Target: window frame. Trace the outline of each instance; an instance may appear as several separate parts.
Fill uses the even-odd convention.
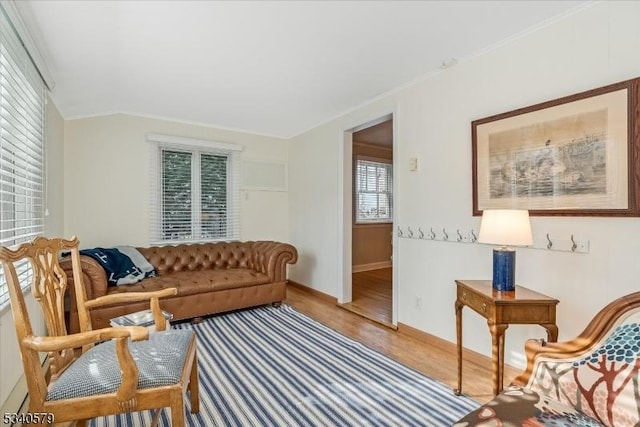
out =
[[[389,159],[364,155],[358,155],[354,157],[353,172],[353,221],[354,225],[393,224],[393,161]],[[389,199],[389,216],[384,218],[364,219],[358,218],[358,203],[360,191],[359,190],[359,182],[358,163],[361,161],[385,165],[387,171],[389,183],[387,192],[382,192],[378,191],[374,194],[387,194]]]
[[[185,244],[235,240],[239,238],[240,226],[240,154],[243,149],[242,145],[206,140],[155,134],[147,134],[147,140],[150,144],[150,207],[150,232],[149,239],[150,245]],[[191,238],[177,239],[163,239],[163,190],[162,186],[163,170],[163,155],[164,150],[191,153]],[[202,155],[223,156],[227,158],[226,182],[227,188],[227,234],[218,238],[201,238],[202,226],[201,161]]]

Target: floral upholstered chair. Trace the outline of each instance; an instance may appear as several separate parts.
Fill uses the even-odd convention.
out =
[[[611,303],[598,313],[581,334],[571,341],[551,343],[535,340],[528,341],[526,347],[528,363],[525,372],[493,400],[459,420],[454,427],[483,426],[598,426],[623,427],[640,425],[640,291],[623,297]]]

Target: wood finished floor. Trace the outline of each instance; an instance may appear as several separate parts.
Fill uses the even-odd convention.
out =
[[[379,269],[355,273],[352,276],[352,301],[349,303],[339,305],[345,309],[380,323],[389,327],[393,327],[392,320],[392,268]]]
[[[446,384],[453,389],[457,381],[457,360],[452,348],[445,349],[396,331],[380,323],[339,307],[331,298],[314,294],[298,287],[288,286],[286,303],[307,315],[339,332],[368,346],[422,373]],[[464,394],[483,404],[492,398],[491,374],[491,362],[487,359],[486,363],[479,364],[474,360],[465,360],[463,364],[463,390]],[[377,303],[382,300],[374,295],[382,296],[383,292],[377,290],[370,296],[366,296],[366,289],[386,275],[390,277],[390,272],[379,272],[369,274],[357,273],[367,285],[358,288],[358,295],[363,292],[362,304],[366,301]],[[505,384],[509,383],[519,372],[506,367],[505,372]],[[72,427],[76,423],[62,423],[63,427]],[[385,309],[377,308],[373,312],[383,313]],[[390,303],[388,313],[389,324],[391,322]]]
[[[308,292],[297,287],[288,286],[286,302],[301,312],[330,327],[396,360],[401,363],[448,385],[453,389],[457,382],[457,360],[453,344],[444,348],[432,345],[424,341],[397,331],[341,308],[329,299]],[[469,360],[465,358],[463,362],[463,393],[479,402],[485,403],[493,398],[491,381],[492,375],[490,358],[478,363],[476,358]],[[505,366],[505,385],[510,383],[519,371]],[[487,330],[487,340],[489,335]]]

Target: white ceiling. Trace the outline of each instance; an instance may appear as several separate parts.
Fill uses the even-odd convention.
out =
[[[44,58],[56,84],[51,96],[65,119],[122,112],[191,122],[273,136],[292,137],[377,97],[439,70],[439,65],[453,57],[462,61],[584,5],[584,1],[157,1],[30,1],[16,3]]]

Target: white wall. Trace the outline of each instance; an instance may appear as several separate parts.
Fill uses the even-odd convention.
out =
[[[45,235],[49,237],[71,237],[64,235],[64,168],[65,164],[64,159],[64,121],[53,102],[49,100],[47,106],[46,144],[47,174],[46,199]]]
[[[45,235],[50,237],[63,236],[63,177],[64,163],[63,156],[64,124],[63,120],[54,104],[49,99],[46,111],[47,120],[46,127],[47,190],[46,196],[49,215],[45,217]],[[13,319],[8,306],[0,312],[0,408],[5,412],[14,412],[18,410],[26,393],[26,387],[22,384],[23,388],[12,393],[23,373],[22,363],[20,357]],[[30,293],[25,296],[31,318],[32,325],[36,333],[43,333],[45,329],[44,322],[37,303]]]
[[[149,246],[148,203],[149,199],[148,156],[149,152],[145,134],[154,133],[240,144],[244,147],[242,157],[265,161],[287,162],[288,153],[286,140],[201,126],[120,114],[65,121],[65,211],[64,226],[65,234],[78,236],[82,247],[109,246],[121,244],[139,246]],[[271,239],[288,241],[288,196],[286,192],[244,191],[241,198],[241,240]]]
[[[280,163],[287,162],[287,144],[285,140],[205,127],[124,115],[117,115],[68,121],[64,121],[51,100],[47,107],[47,206],[49,214],[45,219],[45,235],[52,237],[78,235],[83,247],[125,244],[148,246],[148,223],[147,219],[148,185],[147,171],[148,167],[146,134],[150,132],[235,143],[244,146],[243,156],[254,160]],[[258,239],[288,240],[288,196],[286,192],[272,191],[243,190],[241,200],[241,240]],[[0,408],[9,412],[17,410],[26,392],[23,384],[15,388],[23,373],[11,312],[7,307],[0,315]],[[27,300],[35,330],[44,332],[44,324],[35,300],[28,293]]]
[[[290,142],[290,239],[300,252],[300,261],[291,270],[290,278],[337,297],[339,284],[337,251],[343,242],[338,241],[339,194],[343,130],[395,110],[397,183],[395,205],[398,225],[431,225],[450,230],[479,228],[480,218],[472,216],[471,138],[470,122],[476,119],[640,76],[640,3],[618,1],[598,3],[474,58],[463,60],[456,66],[295,138]],[[587,255],[529,249],[518,250],[517,283],[559,299],[558,318],[561,339],[571,338],[581,331],[596,312],[614,298],[638,290],[640,239],[640,218],[533,217],[534,239],[549,233],[567,240],[571,234],[590,240],[591,248]],[[491,246],[471,245],[398,239],[398,321],[455,343],[455,319],[454,315],[455,279],[491,279]],[[527,338],[545,336],[541,327],[513,325],[508,329],[506,344],[507,363],[522,367],[523,345]],[[465,309],[464,345],[485,354],[490,355],[490,338],[486,321]],[[409,157],[419,157],[421,166],[418,172],[408,172]],[[423,307],[419,311],[413,303],[415,297],[422,297]]]

